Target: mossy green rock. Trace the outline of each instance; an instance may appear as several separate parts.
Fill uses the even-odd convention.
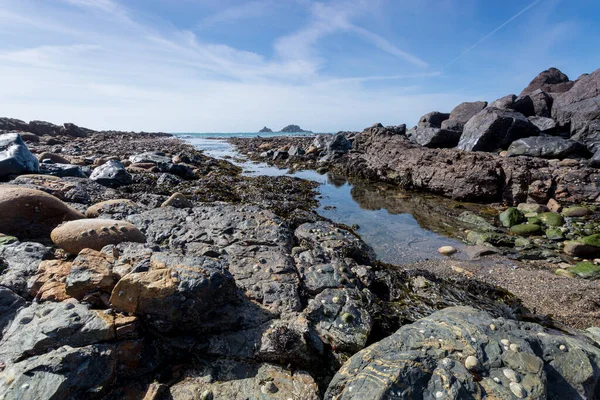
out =
[[[515,239],[515,246],[517,247],[526,248],[531,246],[531,241],[528,239],[523,237],[519,237]]]
[[[538,216],[541,221],[546,225],[550,227],[558,227],[564,225],[565,222],[563,217],[560,214],[552,212],[545,212],[547,213],[543,213]]]
[[[469,211],[465,211],[458,216],[458,219],[461,221],[477,227],[481,231],[492,231],[496,229],[493,225],[484,218]]]
[[[542,223],[541,219],[536,216],[537,217],[531,217],[527,219],[527,223],[529,224],[542,225]]]
[[[551,227],[545,230],[546,235],[549,240],[563,240],[564,238],[564,234],[561,229],[562,228],[556,227]]]
[[[517,207],[520,211],[526,214],[527,213],[539,213],[543,212],[543,208],[541,205],[533,203],[519,203]]]
[[[18,241],[18,239],[17,238],[13,236],[9,236],[3,235],[0,234],[0,246],[2,246],[14,243]]]
[[[582,217],[588,215],[590,212],[589,208],[577,206],[576,207],[572,207],[564,209],[562,213],[565,217]]]
[[[581,239],[581,242],[587,245],[588,245],[596,247],[600,247],[600,234],[595,234],[593,235],[587,236]]]
[[[579,262],[575,266],[569,270],[571,272],[582,278],[587,279],[595,280],[600,278],[600,266],[597,265],[591,262]]]
[[[513,226],[518,224],[524,220],[524,214],[516,208],[510,207],[499,215],[499,219],[503,226],[509,228]]]
[[[521,225],[516,225],[510,228],[510,232],[515,235],[523,236],[527,236],[536,234],[540,232],[542,228],[538,225],[532,224],[519,224]]]
[[[477,245],[481,245],[490,244],[494,246],[508,247],[512,247],[514,244],[514,239],[507,235],[493,232],[470,231],[467,235],[467,242]]]

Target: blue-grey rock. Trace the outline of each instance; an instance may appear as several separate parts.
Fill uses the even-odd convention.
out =
[[[551,398],[555,399],[594,398],[596,388],[600,381],[600,350],[594,341],[581,335],[572,335],[547,329],[537,324],[493,317],[489,313],[469,307],[450,307],[412,324],[403,326],[395,333],[352,356],[335,375],[328,388],[324,398],[339,400],[385,398],[412,399],[460,398],[479,399],[489,398],[506,399],[514,398],[513,394],[525,395],[529,398]],[[503,373],[508,368],[519,373],[518,387]],[[477,369],[475,374],[468,370],[475,365]]]
[[[39,170],[39,162],[37,159],[29,150],[18,133],[11,132],[13,133],[0,134],[0,179],[5,178],[11,175],[18,175],[28,173],[37,173]]]
[[[154,163],[158,164],[163,163],[172,163],[172,158],[164,156],[164,153],[156,152],[147,152],[145,153],[138,154],[130,157],[130,161],[133,163]]]
[[[556,137],[530,137],[517,140],[511,144],[508,150],[507,156],[527,156],[544,158],[549,159],[580,158],[588,158],[590,154],[586,146],[576,141],[568,139],[564,139]]]
[[[90,177],[91,180],[103,185],[111,187],[116,187],[130,184],[132,181],[132,177],[120,161],[114,160],[109,160],[104,164],[94,169]]]
[[[505,149],[513,142],[519,139],[539,135],[539,129],[532,124],[524,115],[517,112],[503,110],[489,106],[469,120],[465,126],[457,148],[461,150],[474,151],[493,151],[499,149]]]
[[[40,165],[40,173],[42,174],[55,176],[60,177],[71,177],[88,178],[81,166],[69,164],[56,163],[50,162],[42,162]]]

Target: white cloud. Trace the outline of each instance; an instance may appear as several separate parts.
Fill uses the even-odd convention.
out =
[[[8,29],[0,32],[0,109],[3,115],[29,120],[43,119],[58,123],[69,121],[99,129],[186,131],[239,131],[257,129],[265,125],[276,127],[297,123],[309,129],[327,131],[362,128],[378,121],[389,124],[412,122],[420,115],[432,109],[448,110],[465,97],[441,94],[414,94],[409,80],[438,76],[436,72],[340,78],[322,75],[318,47],[319,39],[333,31],[358,34],[379,49],[396,56],[414,66],[423,67],[425,63],[377,35],[352,23],[352,18],[363,11],[366,2],[345,3],[340,7],[331,7],[318,3],[312,6],[312,19],[305,28],[276,42],[277,55],[271,59],[257,53],[241,50],[222,44],[208,43],[192,32],[173,29],[160,31],[133,18],[134,14],[110,0],[63,0],[67,7],[58,8],[49,3],[32,0],[22,0],[0,10],[0,20]],[[362,84],[382,80],[400,80],[406,88],[368,89]],[[7,31],[14,37],[27,37],[27,44],[8,43]],[[231,10],[228,18],[237,17]]]

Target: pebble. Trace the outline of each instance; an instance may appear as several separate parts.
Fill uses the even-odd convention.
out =
[[[496,329],[496,325],[494,324],[490,324],[490,326],[489,326],[492,331],[495,331]]]
[[[457,252],[457,249],[451,246],[441,246],[437,251],[441,254],[447,256],[454,254]]]
[[[514,370],[507,368],[503,370],[503,372],[504,376],[512,382],[518,383],[519,381],[520,383],[520,377]]]
[[[480,361],[474,356],[468,356],[465,361],[465,368],[470,371],[475,371],[479,369],[480,367]]]
[[[499,342],[501,342],[501,344],[505,346],[509,346],[510,345],[510,341],[507,339],[503,339]]]
[[[567,351],[567,347],[564,345],[560,345],[559,348],[561,351],[565,352]]]
[[[528,395],[527,394],[525,390],[521,384],[514,382],[509,383],[509,387],[513,394],[518,398],[524,398]]]
[[[494,377],[493,380],[495,382],[499,384],[501,383],[501,381],[498,377]]]
[[[444,396],[444,392],[440,391],[437,391],[435,395],[436,398],[442,398]]]
[[[514,344],[510,344],[509,349],[513,351],[518,352],[521,350],[520,346],[518,344],[512,343]]]

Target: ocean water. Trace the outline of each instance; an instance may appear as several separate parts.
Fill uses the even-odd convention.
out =
[[[438,248],[445,245],[451,245],[459,249],[464,248],[463,243],[422,227],[418,220],[427,222],[438,219],[430,209],[426,199],[420,198],[407,199],[391,188],[384,185],[352,185],[343,178],[327,174],[320,175],[314,171],[298,171],[291,174],[286,170],[260,163],[240,160],[244,158],[224,139],[228,137],[254,137],[258,133],[186,133],[177,135],[202,150],[208,155],[217,158],[226,158],[231,162],[242,167],[245,174],[252,176],[264,175],[273,176],[293,176],[318,182],[319,199],[320,205],[317,212],[323,216],[347,225],[359,225],[358,233],[375,251],[381,261],[398,265],[441,257],[437,252]],[[277,133],[271,134],[258,134],[264,137],[282,135]],[[443,230],[443,225],[435,226]]]

